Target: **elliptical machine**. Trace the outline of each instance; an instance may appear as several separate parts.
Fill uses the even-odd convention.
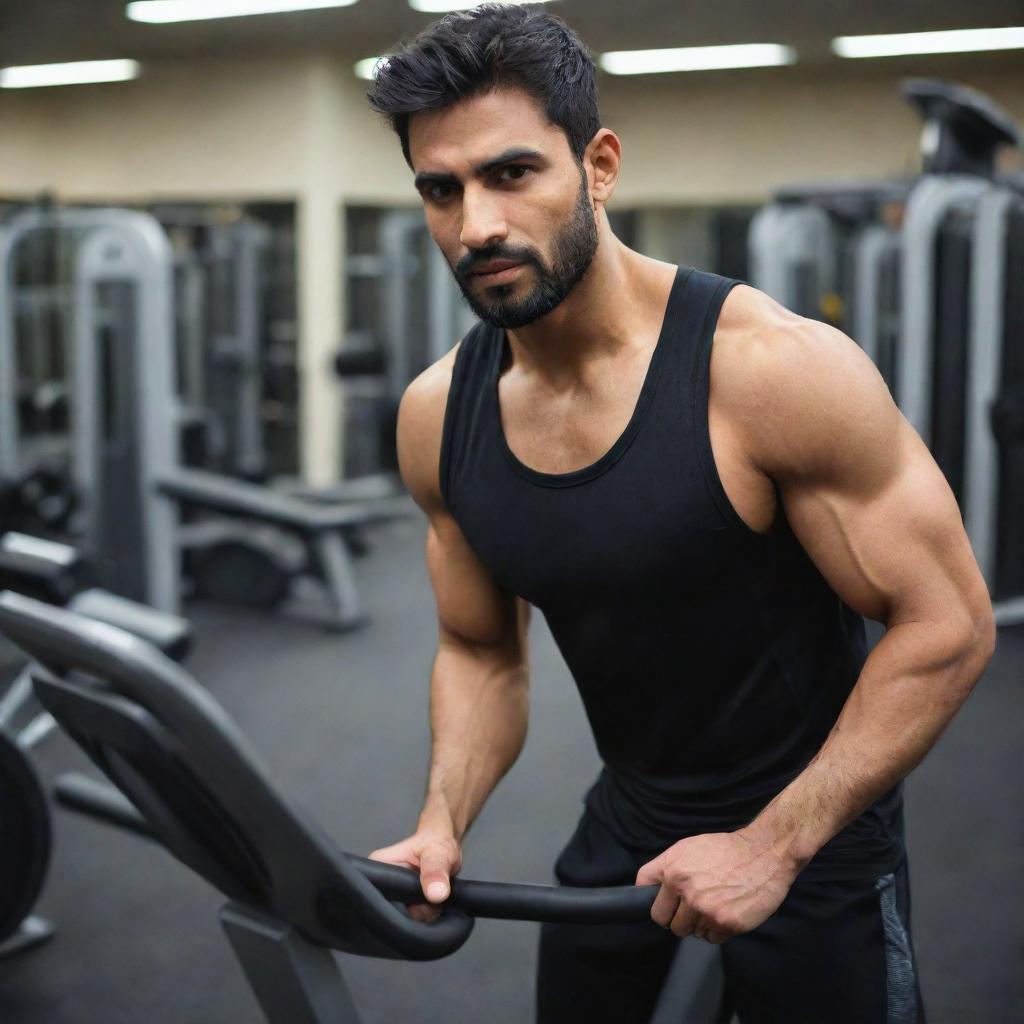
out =
[[[219,913],[222,925],[267,1020],[275,1024],[358,1024],[359,1014],[331,951],[400,960],[433,960],[453,954],[469,939],[476,917],[600,924],[649,921],[657,886],[586,889],[456,880],[441,917],[431,925],[411,919],[398,904],[422,902],[419,877],[409,870],[355,856],[338,849],[316,823],[276,787],[244,735],[211,696],[183,670],[144,642],[16,594],[0,594],[0,629],[33,659],[32,678],[38,699],[115,785],[116,790],[79,775],[64,776],[57,784],[58,800],[91,816],[158,840],[178,859],[215,886],[229,900]],[[678,1024],[721,1024],[728,1019],[717,947],[686,939],[681,960],[685,976],[673,987],[672,1020]]]

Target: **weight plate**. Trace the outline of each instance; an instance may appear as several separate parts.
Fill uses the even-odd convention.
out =
[[[288,596],[290,576],[266,551],[242,541],[227,541],[216,544],[196,555],[190,562],[198,594],[231,604],[268,609],[276,607]]]
[[[52,838],[49,806],[41,783],[29,757],[6,733],[0,732],[0,853],[0,942],[12,934],[31,911],[43,886],[51,852]]]

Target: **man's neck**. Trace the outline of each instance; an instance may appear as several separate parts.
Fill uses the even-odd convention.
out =
[[[589,364],[624,354],[629,350],[648,347],[656,341],[661,329],[667,299],[674,276],[674,268],[630,250],[615,237],[605,223],[594,259],[584,277],[557,308],[535,323],[507,332],[514,366],[527,373],[539,373],[556,385],[586,376]]]

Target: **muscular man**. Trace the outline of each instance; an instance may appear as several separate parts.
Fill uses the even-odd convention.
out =
[[[599,123],[593,61],[564,22],[538,8],[491,7],[445,17],[380,66],[369,99],[397,131],[433,235],[481,324],[407,389],[399,416],[399,456],[406,484],[429,518],[427,554],[441,631],[431,682],[432,755],[426,799],[415,834],[373,856],[419,869],[426,899],[413,913],[428,920],[447,896],[466,830],[523,745],[528,720],[527,604],[542,611],[578,685],[604,766],[555,873],[567,885],[660,884],[651,926],[543,927],[536,999],[541,1024],[646,1022],[681,935],[722,943],[728,993],[744,1024],[923,1022],[911,940],[900,784],[946,727],[992,656],[994,628],[990,603],[946,481],[863,352],[840,332],[790,313],[750,286],[643,257],[613,236],[605,210],[620,174],[621,140]],[[862,615],[886,624],[885,636],[867,657]]]

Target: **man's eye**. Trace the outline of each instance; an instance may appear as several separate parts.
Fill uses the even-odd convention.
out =
[[[515,180],[519,180],[526,176],[533,168],[521,165],[515,165],[503,168],[498,178],[503,181]]]
[[[453,187],[449,184],[437,183],[428,187],[427,192],[428,197],[434,201],[442,201],[450,197],[453,192]]]

